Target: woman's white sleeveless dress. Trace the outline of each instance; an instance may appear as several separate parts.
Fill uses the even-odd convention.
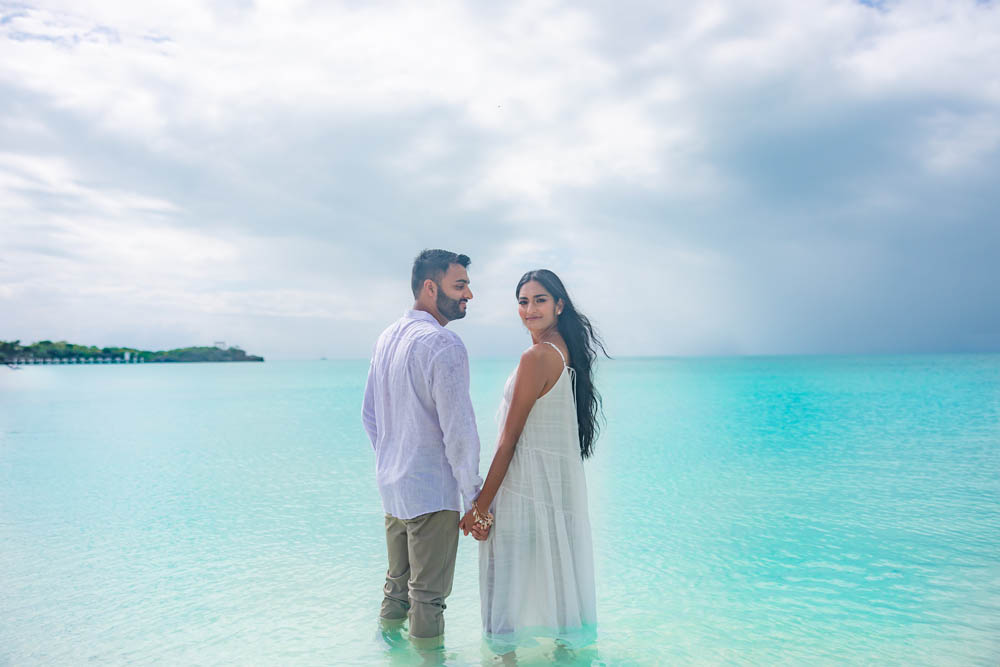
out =
[[[495,521],[487,540],[480,543],[480,585],[482,620],[486,639],[492,649],[500,653],[535,643],[537,637],[553,637],[574,648],[585,645],[596,639],[596,602],[592,542],[583,463],[581,459],[574,393],[575,370],[564,365],[564,370],[554,386],[533,405],[504,480],[493,502]],[[503,400],[497,415],[501,429],[507,415],[513,390],[516,368],[505,384]]]

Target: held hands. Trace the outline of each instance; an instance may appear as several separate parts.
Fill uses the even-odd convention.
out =
[[[462,519],[459,524],[460,529],[462,529],[464,535],[468,535],[471,533],[474,538],[479,541],[483,541],[488,537],[489,529],[485,529],[475,523],[474,518],[473,511],[470,509]]]
[[[493,515],[488,512],[481,512],[477,506],[477,503],[473,502],[472,507],[460,521],[459,526],[462,530],[464,535],[468,535],[471,532],[474,538],[479,541],[486,540],[493,522]]]

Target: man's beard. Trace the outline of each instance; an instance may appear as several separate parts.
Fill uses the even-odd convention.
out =
[[[442,289],[439,287],[436,300],[438,312],[449,321],[464,318],[466,314],[465,310],[461,310],[462,299],[453,299],[445,295]]]

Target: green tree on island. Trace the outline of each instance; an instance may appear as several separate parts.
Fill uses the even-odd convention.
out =
[[[81,359],[86,360],[105,358],[122,359],[128,352],[130,359],[142,360],[148,363],[197,362],[264,362],[262,357],[248,354],[238,346],[231,346],[225,349],[217,347],[192,347],[161,351],[149,351],[123,347],[108,347],[100,348],[69,343],[65,341],[54,342],[46,340],[29,345],[21,345],[20,340],[0,341],[0,363],[11,363],[16,359],[55,360]]]

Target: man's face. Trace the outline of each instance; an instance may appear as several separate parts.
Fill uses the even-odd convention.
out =
[[[451,264],[438,285],[436,303],[439,313],[449,321],[463,318],[466,314],[467,301],[474,297],[469,287],[470,282],[466,268],[458,264]]]

